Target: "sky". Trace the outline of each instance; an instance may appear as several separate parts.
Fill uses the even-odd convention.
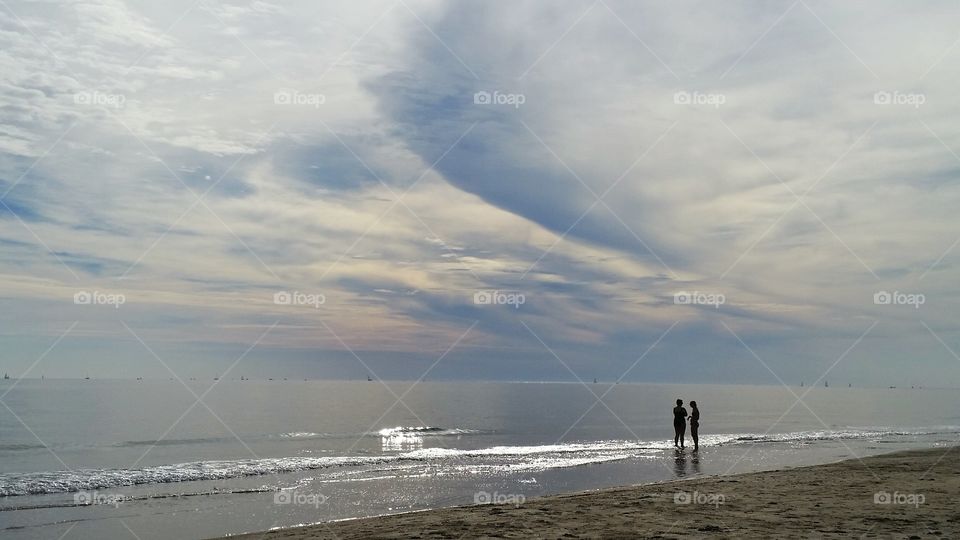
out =
[[[582,380],[787,384],[960,386],[960,336],[956,327],[960,223],[960,134],[956,128],[960,74],[960,9],[955,2],[668,2],[573,1],[167,2],[4,2],[0,10],[0,369],[16,377],[259,377],[523,380]]]

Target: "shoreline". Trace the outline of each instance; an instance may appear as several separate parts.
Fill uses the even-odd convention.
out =
[[[722,476],[710,476],[541,497],[515,504],[459,506],[331,522],[230,536],[247,540],[389,538],[465,538],[488,537],[522,538],[635,537],[694,538],[709,536],[737,538],[748,537],[912,537],[929,538],[960,537],[960,446],[951,446],[886,454],[819,465]]]

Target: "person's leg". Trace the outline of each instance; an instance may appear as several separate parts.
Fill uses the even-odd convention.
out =
[[[674,441],[675,447],[679,446],[680,431],[679,430],[677,425],[675,423],[675,437]]]
[[[695,426],[691,425],[691,436],[693,440],[694,444],[694,451],[698,450],[698,426]]]
[[[684,425],[680,427],[679,433],[680,443],[680,449],[685,448],[685,443],[684,439],[685,431],[685,423]]]

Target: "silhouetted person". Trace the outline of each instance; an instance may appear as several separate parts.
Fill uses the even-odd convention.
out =
[[[673,410],[675,434],[675,447],[684,448],[684,436],[686,424],[686,418],[688,415],[686,409],[682,406],[684,402],[680,399],[676,400],[677,405]]]
[[[700,413],[699,412],[696,401],[690,401],[691,409],[690,420],[691,436],[694,442],[694,452],[698,452],[698,433]]]

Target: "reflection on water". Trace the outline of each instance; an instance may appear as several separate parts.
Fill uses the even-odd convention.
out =
[[[686,475],[687,461],[687,457],[685,453],[680,449],[676,449],[675,452],[674,462],[675,466],[675,475],[678,477],[682,477]]]
[[[108,538],[130,533],[118,522],[113,505],[75,506],[74,494],[85,490],[132,497],[122,505],[123,521],[143,540],[209,537],[326,520],[353,518],[474,502],[478,492],[539,496],[680,478],[825,463],[846,456],[956,443],[960,434],[960,392],[816,387],[806,399],[817,404],[817,418],[792,405],[796,399],[780,387],[704,385],[618,385],[604,400],[636,435],[624,441],[622,427],[603,414],[586,416],[564,437],[571,442],[554,441],[596,401],[588,392],[571,392],[570,384],[459,383],[423,382],[403,398],[424,420],[399,407],[381,417],[396,396],[378,383],[333,381],[220,381],[208,398],[218,414],[260,458],[252,460],[209,414],[182,423],[165,439],[171,400],[191,397],[175,380],[23,380],[14,387],[0,379],[0,394],[26,425],[44,426],[43,440],[75,470],[61,469],[14,416],[0,413],[0,493],[25,493],[0,498],[2,540],[34,540],[38,538]],[[669,430],[669,405],[680,395],[695,396],[706,407],[700,457],[689,449],[678,454],[664,432]],[[275,505],[275,490],[293,487],[301,494],[322,494],[329,498],[319,509],[309,504]],[[147,462],[134,467],[147,448],[155,447]],[[770,431],[778,421],[791,427]],[[396,392],[406,392],[406,383],[397,383]],[[27,488],[47,492],[30,495]]]
[[[688,461],[692,468],[692,475],[701,475],[700,455],[699,452],[695,452],[688,454],[684,451],[680,449],[676,449],[674,453],[674,472],[677,477],[685,477],[688,473]]]
[[[381,434],[381,450],[384,452],[395,452],[416,450],[423,448],[424,439],[421,434],[413,432],[406,432],[397,430]]]

